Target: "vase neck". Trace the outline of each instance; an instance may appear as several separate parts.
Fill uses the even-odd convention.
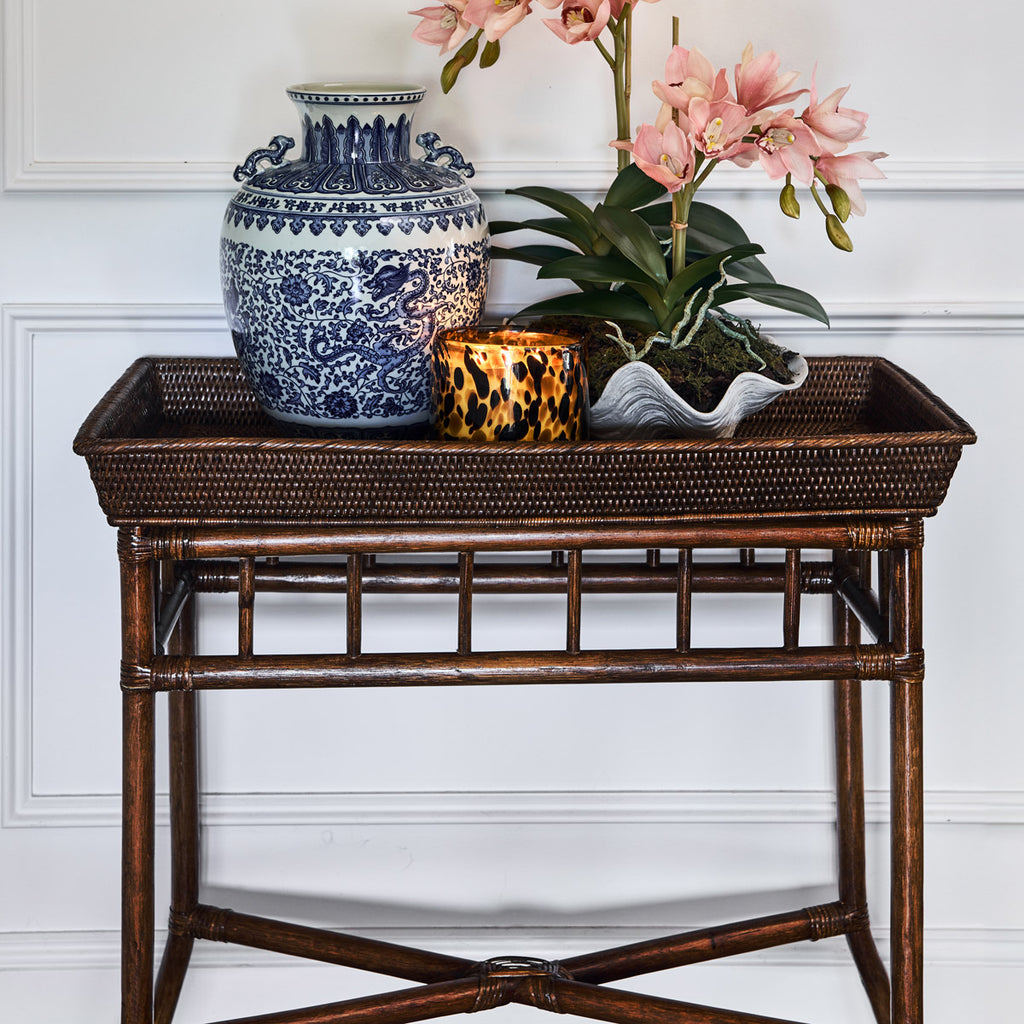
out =
[[[410,158],[410,144],[412,121],[416,106],[424,94],[422,89],[402,86],[391,89],[384,87],[325,86],[321,87],[293,87],[287,91],[303,115],[303,161],[322,164],[378,163],[407,162]]]

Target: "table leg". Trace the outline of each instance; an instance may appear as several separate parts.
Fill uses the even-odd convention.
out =
[[[139,530],[121,529],[118,541],[121,583],[123,727],[122,736],[122,1024],[152,1024],[154,945],[154,886],[155,778],[154,695],[145,683],[144,672],[153,661],[155,600],[154,567],[148,545]]]
[[[866,879],[863,735],[862,714],[862,683],[857,679],[835,680],[833,697],[835,730],[836,787],[840,901],[851,911],[863,911],[863,927],[846,934],[847,941],[878,1024],[890,1024],[890,986],[888,976],[870,931]],[[860,643],[861,636],[860,623],[837,592],[833,600],[835,644],[843,645]],[[850,565],[850,553],[834,552],[836,574],[845,572]],[[858,556],[861,586],[867,586],[868,560],[864,552]]]
[[[124,715],[123,732],[124,754],[122,846],[122,1024],[150,1024],[152,1016],[154,949],[154,876],[153,859],[154,837],[154,751],[153,694],[144,692],[124,694]]]
[[[891,807],[892,849],[891,914],[893,987],[892,1002],[893,1024],[923,1024],[923,796],[922,661],[916,671],[909,667],[892,680],[890,704],[891,728]],[[903,655],[920,655],[922,646],[921,587],[921,549],[894,551],[892,567],[892,640],[897,658]]]
[[[199,903],[199,869],[200,865],[197,694],[187,691],[168,694],[170,771],[169,775],[170,795],[171,900],[168,938],[157,977],[154,1007],[154,1024],[169,1024],[173,1016],[191,956],[194,940],[192,917]],[[169,647],[169,653],[185,655],[195,653],[196,605],[194,595],[188,599]]]

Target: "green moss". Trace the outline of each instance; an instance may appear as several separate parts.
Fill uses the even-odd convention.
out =
[[[759,371],[759,363],[752,359],[741,341],[722,332],[715,318],[709,316],[688,346],[674,350],[665,344],[655,344],[645,358],[690,405],[703,412],[715,407],[734,378],[743,371]],[[583,341],[586,354],[591,403],[596,402],[609,378],[627,359],[608,324],[599,319],[579,317],[548,317],[534,322],[534,328],[578,337]],[[787,365],[788,351],[761,337],[751,325],[751,347],[766,364],[760,372],[776,381],[788,384],[793,379]],[[642,330],[622,325],[623,336],[639,351],[648,337]]]

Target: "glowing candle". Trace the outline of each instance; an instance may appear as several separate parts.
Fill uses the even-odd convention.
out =
[[[432,358],[434,424],[439,437],[449,440],[492,441],[548,441],[581,440],[586,438],[588,404],[586,371],[580,341],[568,336],[505,327],[443,330],[435,335]]]

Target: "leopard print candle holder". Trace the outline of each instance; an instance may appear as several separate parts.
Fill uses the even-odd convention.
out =
[[[585,440],[587,436],[588,406],[586,369],[580,342],[570,337],[515,328],[470,328],[439,331],[434,339],[432,361],[434,423],[437,435],[444,440],[536,442]]]

